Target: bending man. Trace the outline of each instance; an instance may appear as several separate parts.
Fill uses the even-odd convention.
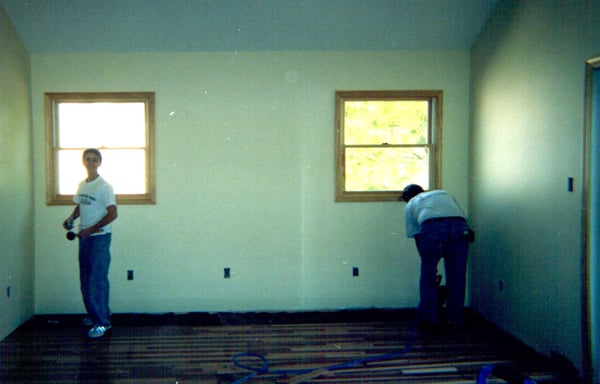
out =
[[[440,318],[436,277],[438,263],[443,257],[446,277],[448,320],[451,326],[460,327],[464,326],[464,307],[466,279],[466,270],[469,240],[468,239],[468,226],[464,214],[455,199],[448,192],[441,190],[424,191],[420,185],[411,184],[404,188],[401,199],[407,203],[405,210],[406,230],[408,238],[414,238],[421,260],[419,320],[423,325],[435,326],[442,323]]]

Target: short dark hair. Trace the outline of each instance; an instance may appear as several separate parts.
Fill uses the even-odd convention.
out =
[[[102,159],[102,156],[99,150],[95,148],[89,148],[85,150],[84,151],[82,157],[84,160],[85,158],[85,156],[89,153],[91,153],[96,154],[101,163]]]
[[[407,202],[411,200],[414,197],[423,192],[424,192],[423,188],[419,185],[415,184],[411,184],[407,186],[403,189],[402,195],[402,199]]]

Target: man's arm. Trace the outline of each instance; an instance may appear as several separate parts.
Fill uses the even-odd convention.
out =
[[[72,213],[68,218],[63,221],[63,228],[67,229],[71,229],[68,224],[69,224],[70,221],[71,223],[80,216],[79,204],[74,209]]]
[[[111,205],[107,207],[107,213],[104,217],[91,227],[81,230],[78,235],[79,237],[84,238],[88,237],[92,234],[98,232],[105,226],[109,224],[115,220],[118,216],[117,209],[117,205]]]

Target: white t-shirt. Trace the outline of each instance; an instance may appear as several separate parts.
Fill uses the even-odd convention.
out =
[[[78,190],[73,199],[74,202],[79,205],[80,221],[80,230],[91,227],[101,220],[107,213],[107,207],[117,204],[112,186],[99,175],[95,180],[88,182],[84,180],[79,183]],[[102,228],[102,230],[92,235],[101,235],[111,232],[111,225],[109,224]]]
[[[407,237],[411,238],[420,233],[420,225],[426,220],[435,218],[452,217],[465,217],[460,207],[452,195],[445,191],[441,190],[433,190],[421,193],[411,199],[407,204],[405,208],[405,221]]]

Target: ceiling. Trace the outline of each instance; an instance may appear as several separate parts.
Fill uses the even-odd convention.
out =
[[[252,51],[283,50],[295,51],[320,50],[336,51],[347,50],[423,50],[470,49],[498,0],[0,0],[14,26],[30,53],[73,52],[158,52],[193,51]]]

